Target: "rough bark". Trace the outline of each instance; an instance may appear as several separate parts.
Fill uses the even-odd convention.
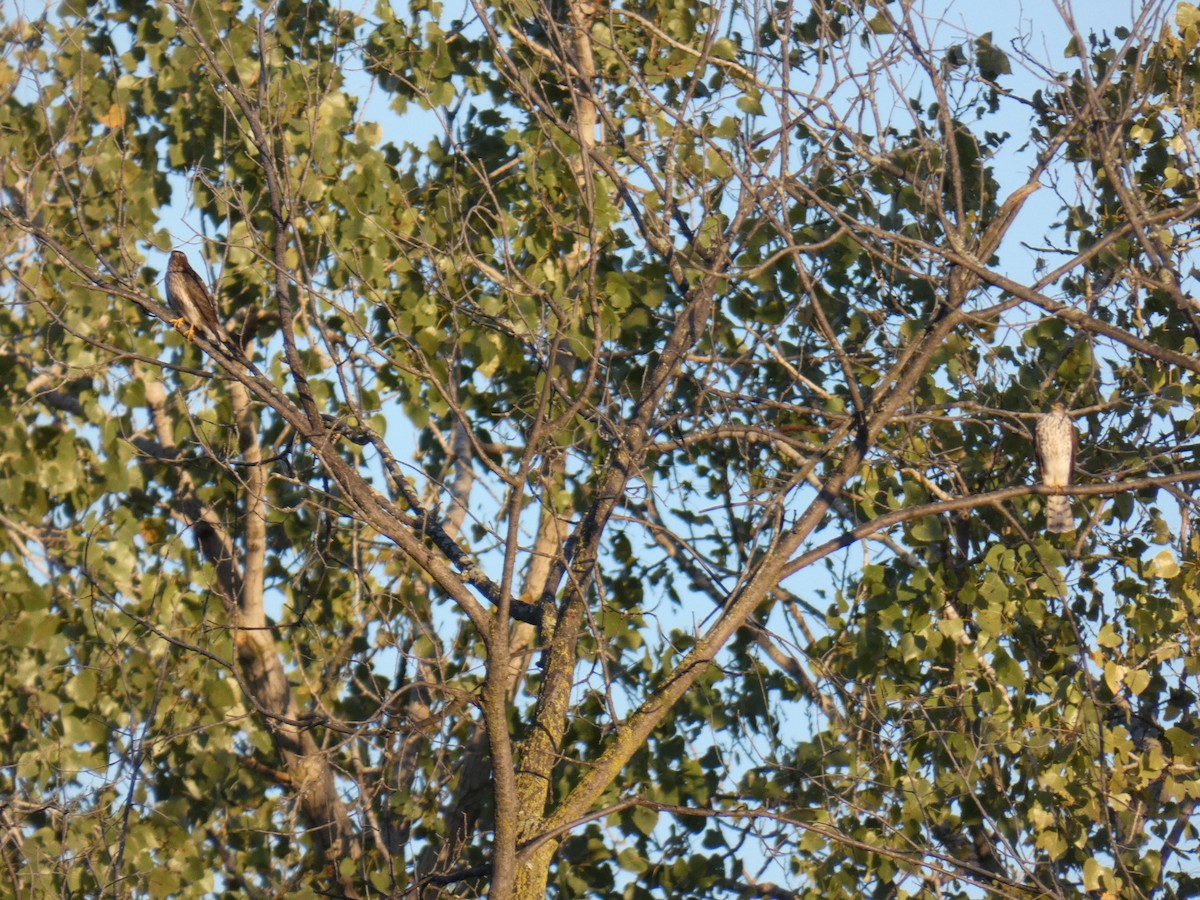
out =
[[[266,508],[266,474],[249,394],[242,385],[233,384],[232,391],[244,472],[245,507],[243,517],[243,555],[239,566],[237,543],[216,512],[197,497],[192,476],[182,469],[177,513],[196,533],[202,553],[214,566],[217,577],[214,586],[233,630],[240,683],[248,703],[270,735],[293,785],[304,819],[344,896],[357,896],[352,880],[341,877],[337,866],[343,858],[357,858],[359,850],[345,805],[337,792],[333,770],[295,704],[263,605]],[[179,456],[163,385],[146,375],[147,402],[152,412],[161,451],[172,456]]]

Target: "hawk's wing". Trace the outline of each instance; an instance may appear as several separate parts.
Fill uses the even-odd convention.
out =
[[[167,284],[168,303],[194,328],[199,327],[214,339],[229,343],[229,335],[221,321],[218,308],[208,288],[187,261],[186,255],[179,251],[174,251],[171,255],[168,271]]]
[[[220,321],[217,311],[215,302],[207,288],[194,270],[189,267],[182,273],[185,283],[185,287],[201,322],[214,336],[223,336],[224,328]]]

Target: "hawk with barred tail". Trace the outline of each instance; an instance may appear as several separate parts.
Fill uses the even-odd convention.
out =
[[[190,343],[198,328],[208,340],[229,344],[230,336],[221,322],[217,305],[203,282],[190,265],[185,254],[179,251],[173,251],[170,256],[166,278],[166,294],[168,303],[179,317],[169,323],[178,329],[185,324],[189,326],[185,336]]]
[[[1035,430],[1035,446],[1042,483],[1047,486],[1070,486],[1072,478],[1078,444],[1078,435],[1063,403],[1057,402],[1051,406],[1050,411],[1039,418]],[[1064,495],[1046,496],[1046,529],[1052,533],[1067,533],[1075,530],[1075,521],[1071,509],[1071,499]]]

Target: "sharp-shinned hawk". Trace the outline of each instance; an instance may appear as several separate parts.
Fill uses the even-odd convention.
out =
[[[1050,411],[1039,418],[1035,430],[1035,445],[1042,483],[1048,486],[1067,486],[1071,484],[1078,441],[1077,433],[1063,403],[1057,402],[1051,406]],[[1053,495],[1046,498],[1046,529],[1052,533],[1066,533],[1076,530],[1069,497],[1064,495]]]
[[[203,282],[187,261],[186,255],[179,251],[173,251],[170,256],[166,279],[166,292],[168,303],[180,317],[169,323],[177,328],[186,323],[189,327],[185,335],[189,342],[193,340],[197,328],[210,340],[230,344],[230,336],[221,322],[217,306]]]

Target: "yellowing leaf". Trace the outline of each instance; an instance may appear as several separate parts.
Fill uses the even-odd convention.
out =
[[[1084,883],[1085,890],[1094,891],[1099,889],[1101,880],[1109,870],[1093,857],[1086,860],[1083,867]]]
[[[1104,668],[1104,676],[1105,682],[1109,689],[1115,694],[1120,690],[1125,675],[1128,668],[1113,662],[1108,662]]]
[[[159,543],[165,538],[165,523],[160,517],[151,517],[141,520],[139,527],[139,532],[144,541],[148,544],[154,544]]]
[[[375,146],[380,142],[382,134],[382,129],[377,123],[371,122],[365,122],[359,124],[356,129],[356,136],[365,143],[371,146]]]
[[[126,120],[126,114],[124,109],[113,102],[105,114],[98,117],[99,122],[109,128],[116,129],[122,128],[125,124]]]
[[[1054,815],[1039,804],[1035,804],[1030,810],[1029,817],[1036,830],[1042,831],[1050,827],[1054,824]]]
[[[1151,565],[1151,574],[1156,577],[1167,579],[1174,578],[1180,574],[1180,568],[1173,555],[1170,550],[1163,550],[1153,558]]]

